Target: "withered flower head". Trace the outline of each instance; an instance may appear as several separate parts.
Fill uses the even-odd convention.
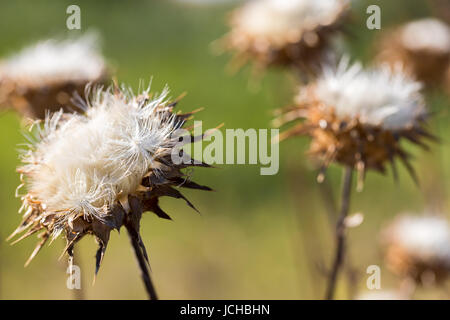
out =
[[[347,0],[318,0],[314,1],[304,0],[255,0],[247,3],[233,12],[230,22],[231,30],[223,39],[224,47],[228,50],[236,52],[235,62],[241,65],[253,58],[256,67],[261,68],[271,65],[294,65],[305,71],[310,71],[312,65],[315,66],[322,57],[329,45],[330,37],[338,30],[344,16],[350,4]]]
[[[17,241],[39,232],[40,241],[27,263],[32,259],[49,238],[53,239],[63,233],[67,240],[66,250],[71,257],[74,244],[86,235],[94,235],[99,245],[96,268],[98,270],[112,230],[124,226],[138,239],[145,256],[146,255],[139,231],[139,226],[142,212],[151,211],[161,218],[171,219],[158,205],[159,198],[163,196],[184,199],[189,206],[194,207],[174,186],[206,190],[210,189],[192,182],[182,169],[193,166],[209,166],[203,163],[195,161],[182,151],[179,140],[189,132],[180,130],[191,114],[177,114],[172,111],[177,101],[170,103],[167,99],[167,88],[161,95],[150,97],[148,89],[137,96],[126,90],[97,88],[86,103],[84,114],[70,114],[59,112],[47,117],[43,126],[37,125],[36,141],[30,144],[22,158],[24,165],[18,169],[28,192],[22,196],[23,204],[21,210],[24,214],[23,221],[11,237],[25,232]],[[180,158],[173,158],[176,153]]]
[[[63,107],[69,110],[74,107],[70,98],[75,91],[83,95],[86,83],[101,83],[105,81],[107,76],[107,66],[97,47],[98,39],[92,32],[80,37],[63,40],[48,40],[39,42],[6,59],[0,61],[0,104],[4,107],[13,107],[27,117],[43,119],[47,110],[55,111]]]
[[[379,43],[379,53],[377,59],[380,61],[387,62],[392,65],[401,64],[414,76],[427,84],[440,84],[445,78],[445,71],[447,66],[450,62],[450,26],[444,22],[434,18],[428,18],[410,22],[391,31],[386,32]]]
[[[425,216],[403,215],[396,218],[382,233],[381,238],[384,249],[386,262],[389,268],[395,273],[403,277],[408,277],[414,280],[418,283],[425,284],[438,283],[444,279],[448,274],[450,270],[450,228],[448,222],[444,219],[438,216]]]
[[[410,157],[399,143],[405,139],[425,147],[422,137],[431,137],[422,126],[427,114],[420,91],[421,85],[409,78],[399,70],[395,71],[381,67],[365,71],[359,63],[349,66],[348,59],[342,59],[337,68],[324,67],[322,75],[314,82],[301,88],[293,106],[281,111],[281,116],[274,121],[276,127],[301,118],[302,122],[282,133],[281,139],[297,135],[311,135],[310,154],[320,161],[322,170],[321,179],[324,172],[331,162],[336,162],[358,170],[362,182],[365,171],[371,168],[384,173],[387,161],[393,164],[396,157],[400,158],[414,176],[414,172],[409,162]]]

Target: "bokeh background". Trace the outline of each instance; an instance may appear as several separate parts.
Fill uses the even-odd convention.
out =
[[[308,140],[299,138],[282,143],[280,150],[280,172],[273,176],[261,176],[257,165],[222,165],[215,169],[196,169],[194,173],[197,182],[214,187],[216,193],[186,192],[187,197],[202,211],[200,216],[181,201],[163,198],[162,207],[173,216],[174,221],[163,220],[148,212],[142,221],[143,237],[149,251],[154,281],[162,299],[322,299],[325,289],[324,273],[331,262],[333,243],[331,228],[316,180],[317,172],[304,155]],[[256,85],[249,83],[249,67],[233,75],[225,70],[230,56],[211,54],[211,42],[225,34],[227,14],[239,2],[213,1],[209,4],[193,4],[188,1],[78,1],[81,8],[82,31],[97,30],[101,36],[103,53],[115,69],[118,80],[137,89],[140,79],[149,80],[153,75],[153,90],[160,91],[168,83],[174,98],[185,91],[189,94],[182,100],[179,108],[184,111],[206,108],[195,117],[204,121],[203,128],[212,128],[223,122],[226,128],[269,128],[274,108],[289,104],[295,89],[294,77],[284,70],[270,70]],[[96,283],[92,285],[96,245],[93,238],[85,238],[77,249],[83,280],[83,291],[76,293],[66,288],[66,260],[57,261],[63,247],[63,240],[59,239],[50,246],[46,246],[27,269],[22,266],[37,241],[33,237],[11,247],[5,240],[21,220],[17,212],[21,202],[13,196],[20,179],[15,170],[19,163],[17,148],[25,140],[21,133],[21,121],[14,112],[1,112],[0,121],[0,299],[72,299],[80,296],[89,299],[145,299],[146,295],[141,282],[137,265],[126,234],[114,232]],[[396,287],[399,283],[384,266],[377,238],[381,227],[397,214],[403,212],[422,212],[430,206],[429,198],[439,195],[444,212],[448,206],[450,173],[449,122],[449,101],[441,91],[430,90],[426,98],[435,114],[430,127],[443,140],[428,153],[411,146],[407,147],[417,156],[414,163],[422,183],[418,188],[404,169],[400,168],[400,181],[396,184],[391,175],[368,174],[364,191],[354,195],[351,211],[363,213],[363,225],[349,231],[350,259],[358,280],[353,288],[344,274],[340,277],[337,298],[348,298],[349,294],[366,288],[366,268],[373,264],[381,266],[383,289]],[[0,0],[0,56],[7,55],[37,40],[80,32],[66,30],[66,8],[74,1],[8,1]],[[362,1],[353,2],[353,14],[343,46],[354,58],[367,62],[374,56],[372,41],[381,31],[366,29],[366,8],[375,1]],[[434,14],[427,1],[411,0],[376,1],[382,9],[382,31],[392,25]],[[336,194],[339,186],[340,169],[332,166],[328,176]],[[418,297],[433,298],[450,297],[441,290],[417,292]]]

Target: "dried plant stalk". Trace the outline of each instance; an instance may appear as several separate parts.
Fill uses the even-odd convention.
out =
[[[329,300],[333,299],[335,292],[336,285],[338,278],[339,273],[345,259],[346,249],[346,240],[345,233],[346,231],[345,220],[349,212],[351,196],[351,191],[353,172],[353,168],[349,167],[344,168],[343,180],[341,202],[341,206],[339,216],[336,225],[335,236],[336,242],[336,246],[334,260],[330,275],[328,281],[325,298]]]

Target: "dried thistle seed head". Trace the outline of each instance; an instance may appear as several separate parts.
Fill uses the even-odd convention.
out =
[[[444,22],[434,18],[428,18],[411,22],[397,28],[397,29],[389,31],[380,39],[377,60],[388,63],[392,65],[402,64],[413,76],[429,85],[434,84],[441,84],[444,80],[446,67],[450,62],[450,26]]]
[[[323,56],[329,45],[330,39],[338,30],[349,5],[347,0],[262,0],[248,2],[232,13],[230,22],[231,30],[223,39],[223,48],[236,52],[234,60],[237,64],[241,65],[252,59],[255,63],[255,67],[262,68],[271,65],[294,65],[307,72],[311,70]]]
[[[337,68],[324,67],[322,75],[314,82],[300,89],[294,106],[281,111],[280,117],[274,121],[277,126],[293,121],[304,120],[283,133],[281,139],[297,135],[308,135],[312,137],[310,154],[320,161],[324,171],[333,161],[359,170],[361,179],[367,169],[373,169],[384,172],[387,161],[393,164],[396,157],[400,158],[411,172],[413,172],[409,163],[409,156],[400,145],[401,140],[407,140],[423,146],[423,137],[431,137],[422,126],[427,113],[420,91],[421,85],[411,79],[399,70],[393,71],[388,68],[376,68],[365,71],[359,63],[349,66],[348,59],[342,59]]]
[[[439,283],[444,280],[450,270],[450,228],[448,223],[443,217],[430,215],[426,216],[403,215],[398,217],[382,231],[381,239],[384,250],[385,258],[387,264],[390,269],[399,276],[413,278],[417,283],[424,284],[430,284]]]
[[[24,232],[20,240],[39,231],[42,239],[30,259],[34,256],[48,238],[55,238],[63,232],[67,240],[66,251],[71,255],[74,244],[87,234],[94,235],[99,245],[97,256],[97,270],[106,248],[111,230],[118,229],[124,225],[135,234],[144,249],[139,233],[139,222],[143,211],[151,211],[162,218],[171,219],[158,205],[159,198],[163,196],[184,199],[190,207],[194,207],[175,187],[183,187],[206,190],[210,189],[192,182],[182,169],[192,166],[208,166],[204,163],[196,162],[180,150],[180,137],[187,132],[179,132],[190,114],[176,114],[172,111],[176,103],[167,101],[168,89],[150,99],[149,89],[135,97],[130,90],[111,88],[105,90],[99,88],[94,90],[86,104],[84,114],[70,114],[59,112],[47,117],[43,126],[37,125],[35,140],[22,155],[24,165],[18,169],[22,176],[28,193],[22,196],[24,217],[21,224],[11,237]],[[183,157],[183,162],[173,161],[172,151]]]
[[[107,66],[98,49],[98,38],[95,34],[91,33],[78,38],[73,38],[59,41],[55,40],[48,40],[39,42],[0,62],[0,105],[14,108],[26,117],[44,119],[46,110],[56,111],[63,107],[69,110],[76,107],[71,101],[72,94],[76,92],[80,95],[84,94],[84,89],[87,83],[102,83],[106,81],[107,75]]]

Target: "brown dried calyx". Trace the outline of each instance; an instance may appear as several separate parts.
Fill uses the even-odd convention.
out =
[[[102,76],[95,80],[79,81],[74,81],[61,79],[57,81],[46,82],[42,82],[38,85],[34,83],[32,84],[27,83],[25,79],[19,81],[6,78],[0,79],[0,108],[6,108],[11,107],[25,117],[33,119],[44,119],[47,112],[54,112],[63,108],[66,112],[71,112],[79,110],[78,105],[72,101],[71,96],[78,96],[84,98],[85,88],[87,84],[100,85],[108,83],[108,74],[105,72]]]
[[[391,244],[384,249],[386,263],[389,269],[398,276],[405,277],[412,279],[415,283],[423,285],[432,285],[436,283],[442,283],[447,277],[449,273],[449,267],[447,262],[438,260],[432,261],[428,261],[412,255],[401,246],[395,244]]]

